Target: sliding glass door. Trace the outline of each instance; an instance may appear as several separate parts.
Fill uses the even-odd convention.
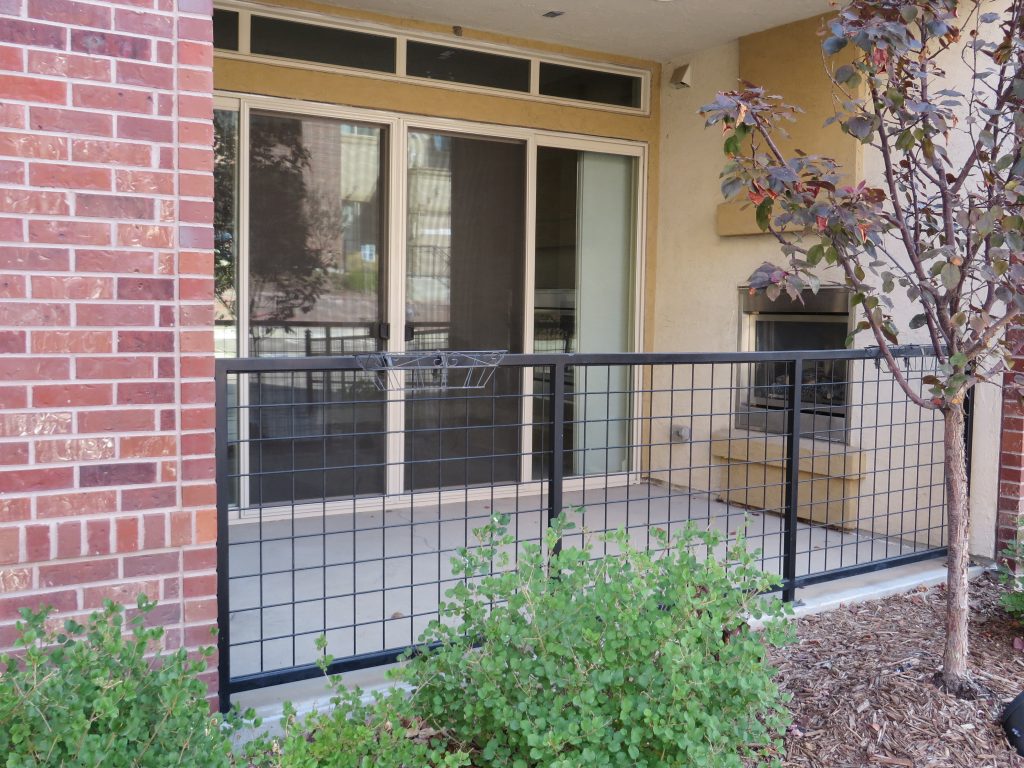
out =
[[[634,338],[633,311],[636,229],[637,162],[633,156],[542,146],[537,152],[536,269],[534,300],[535,350],[591,353],[632,351]],[[568,475],[612,475],[630,470],[631,370],[621,366],[567,367],[565,386],[567,392],[564,466]],[[541,422],[535,429],[535,439],[545,446],[550,439],[548,427]],[[535,383],[538,394],[545,398],[552,384],[541,375]],[[542,453],[535,463],[542,473],[548,457]]]
[[[519,128],[500,129],[320,107],[302,115],[280,100],[244,96],[215,114],[215,230],[218,353],[256,357],[307,357],[381,351],[484,350],[621,353],[635,348],[638,195],[642,150],[635,146],[542,135]],[[467,398],[465,392],[378,392],[370,375],[359,372],[283,372],[249,377],[243,391],[234,392],[245,455],[233,457],[252,482],[234,492],[239,505],[268,506],[530,481],[545,478],[549,435],[542,412],[551,381],[503,368],[483,397]],[[568,475],[614,474],[630,470],[631,372],[624,368],[581,368],[567,372],[566,467]]]

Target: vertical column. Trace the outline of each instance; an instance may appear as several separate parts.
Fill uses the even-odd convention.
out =
[[[108,598],[131,603],[141,591],[159,602],[155,619],[167,628],[167,646],[208,644],[216,612],[213,432],[212,125],[212,29],[210,0],[138,0],[96,3],[71,0],[0,0],[0,215],[0,647],[10,647],[18,608],[51,604],[62,614],[87,614]]]

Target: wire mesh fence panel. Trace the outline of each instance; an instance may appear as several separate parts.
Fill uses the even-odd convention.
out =
[[[719,532],[722,544],[700,556],[720,557],[741,537],[765,571],[779,575],[784,597],[812,583],[943,554],[946,541],[940,417],[913,405],[871,351],[729,354],[507,355],[478,388],[382,388],[357,357],[218,360],[218,491],[222,704],[231,693],[317,675],[315,640],[325,635],[337,672],[386,663],[417,642],[457,578],[450,561],[463,547],[480,546],[473,532],[500,515],[513,539],[508,568],[524,544],[541,542],[553,518],[566,515],[575,525],[559,546],[594,543],[594,556],[616,555],[602,534],[623,529],[637,548],[660,546],[655,529],[676,535],[690,528]],[[899,362],[913,387],[936,368],[937,360],[909,348]]]

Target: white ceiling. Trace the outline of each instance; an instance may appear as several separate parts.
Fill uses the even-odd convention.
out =
[[[329,0],[338,5],[402,17],[557,43],[580,48],[665,62],[677,56],[723,43],[740,36],[829,11],[829,0],[672,0],[666,3],[655,0]],[[552,20],[541,15],[552,10],[566,11],[564,15]]]

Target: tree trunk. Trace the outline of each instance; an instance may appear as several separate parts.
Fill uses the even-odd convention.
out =
[[[948,528],[947,597],[946,640],[943,665],[943,681],[947,690],[955,695],[961,695],[969,685],[967,664],[969,607],[968,596],[969,536],[969,507],[965,443],[965,412],[961,403],[944,410],[944,463]]]

